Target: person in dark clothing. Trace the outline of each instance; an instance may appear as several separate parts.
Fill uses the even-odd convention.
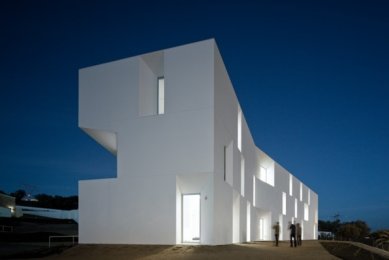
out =
[[[296,226],[290,222],[289,221],[290,237],[290,247],[297,247],[296,238]]]
[[[297,245],[300,246],[302,245],[302,229],[300,223],[297,223],[296,226],[296,233],[297,241]]]
[[[273,227],[274,231],[275,239],[275,245],[278,246],[279,240],[280,226],[278,221]]]

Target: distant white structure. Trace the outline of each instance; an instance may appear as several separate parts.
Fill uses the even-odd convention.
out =
[[[24,215],[28,215],[44,217],[48,218],[61,219],[66,219],[70,220],[71,219],[75,221],[76,222],[78,222],[78,210],[65,210],[46,208],[35,207],[25,206],[19,206],[19,205],[15,207],[18,210]]]
[[[5,194],[0,193],[0,217],[4,217],[8,218],[21,215],[20,214],[20,213],[16,211],[15,204],[15,197],[10,196]]]
[[[255,145],[215,41],[212,39],[81,69],[79,73],[79,126],[95,140],[117,157],[117,177],[111,179],[85,180],[79,182],[79,231],[80,243],[131,244],[169,244],[196,243],[214,245],[273,239],[272,225],[279,220],[281,227],[281,239],[289,239],[288,221],[302,223],[303,239],[316,239],[318,218],[318,195],[310,189],[262,151]]]

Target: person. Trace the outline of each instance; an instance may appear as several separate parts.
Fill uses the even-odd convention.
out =
[[[297,245],[300,246],[302,245],[302,238],[301,240],[302,234],[302,229],[300,223],[297,223],[296,226],[296,233],[297,241]]]
[[[296,241],[296,226],[290,222],[289,221],[290,237],[290,247],[295,247],[297,246]]]
[[[278,246],[279,241],[279,237],[280,227],[279,222],[275,222],[277,223],[273,226],[275,238],[275,245]]]

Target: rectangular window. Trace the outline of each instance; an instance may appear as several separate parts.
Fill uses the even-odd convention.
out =
[[[253,206],[255,207],[256,206],[256,202],[255,198],[256,194],[256,188],[255,190],[256,187],[255,182],[256,178],[257,177],[253,176]]]
[[[237,146],[240,152],[241,150],[242,152],[242,112],[240,108],[238,106],[238,118],[237,135]]]
[[[309,220],[309,208],[307,204],[305,202],[304,205],[304,220],[307,221]]]
[[[308,205],[310,205],[310,198],[311,200],[310,196],[311,198],[310,193],[310,189],[308,189]]]
[[[300,201],[304,200],[303,199],[303,193],[302,184],[300,181]]]
[[[250,242],[251,240],[251,207],[250,202],[247,201],[247,233],[246,231],[247,235],[247,242]]]
[[[292,196],[293,196],[293,181],[292,176],[293,175],[289,174],[289,195]]]
[[[282,214],[285,215],[286,215],[286,193],[284,192],[282,192]]]
[[[225,146],[224,145],[224,149],[223,153],[224,152],[223,156],[224,168],[224,181],[226,181],[226,177],[227,167],[227,164],[226,166],[227,162],[226,159],[227,161],[226,155],[227,151],[227,147]]]
[[[164,114],[165,108],[165,90],[164,77],[159,77],[158,80],[158,114]]]
[[[314,224],[313,227],[313,239],[318,239],[316,235],[316,224]]]
[[[298,216],[298,201],[296,197],[295,199],[295,217],[297,220]]]
[[[267,169],[264,167],[260,166],[260,180],[267,183]]]
[[[281,214],[279,214],[279,218],[278,223],[279,221],[280,229],[279,240],[283,240],[283,215]]]
[[[264,240],[264,220],[265,219],[261,218],[259,220],[259,238],[260,240]]]
[[[241,194],[244,198],[245,190],[245,161],[242,155],[241,160]]]
[[[229,145],[225,148],[225,181],[232,186],[233,186],[233,175],[234,171],[233,160],[233,142],[231,141]]]

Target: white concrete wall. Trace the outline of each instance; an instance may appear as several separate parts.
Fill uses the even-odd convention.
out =
[[[202,243],[211,243],[212,225],[212,180],[209,176],[213,169],[213,41],[204,41],[198,43],[165,50],[156,54],[140,56],[91,67],[80,70],[80,92],[79,125],[83,128],[116,133],[117,139],[117,151],[118,175],[116,179],[80,181],[79,185],[80,203],[80,221],[79,230],[81,243],[150,244],[175,244],[180,234],[180,227],[177,223],[180,199],[176,199],[191,187],[202,196],[201,212],[202,234]],[[150,86],[162,71],[165,78],[165,114],[157,115],[154,107],[150,106],[152,92]],[[185,176],[208,174],[202,186],[188,185]],[[151,61],[158,59],[163,54],[163,63],[158,64]]]
[[[110,151],[117,156],[118,172],[117,178],[85,181],[79,182],[80,206],[80,243],[169,244],[181,243],[182,194],[199,193],[201,198],[201,244],[226,244],[260,239],[259,219],[264,221],[263,240],[273,239],[272,225],[281,217],[284,239],[289,239],[287,224],[294,216],[294,198],[298,198],[298,220],[302,221],[304,214],[304,203],[308,203],[308,187],[303,186],[303,201],[299,197],[299,180],[293,177],[293,195],[289,196],[289,173],[255,145],[242,110],[241,150],[238,146],[238,114],[240,107],[232,85],[214,39],[191,44],[95,66],[80,70],[79,126]],[[314,238],[314,217],[317,207],[317,195],[310,191],[309,221],[303,221],[305,238]],[[156,105],[156,79],[161,76],[165,77],[165,113],[157,116]],[[268,178],[265,183],[259,179],[260,165],[268,169]],[[282,215],[282,191],[287,194],[287,215]],[[231,180],[225,181],[225,166],[231,174]],[[242,185],[241,171],[243,167],[245,173]],[[229,147],[227,159],[225,157],[225,147]]]
[[[214,174],[215,182],[215,227],[215,237],[214,244],[220,244],[236,242],[243,242],[247,240],[247,211],[242,209],[241,205],[248,202],[253,206],[253,176],[256,176],[255,181],[255,205],[251,211],[250,236],[252,240],[258,240],[260,236],[259,222],[262,217],[264,223],[263,240],[272,240],[274,236],[272,226],[279,220],[281,214],[283,239],[289,240],[288,222],[295,216],[295,204],[294,199],[298,197],[298,217],[295,223],[304,221],[305,232],[305,239],[313,239],[314,220],[310,217],[308,222],[303,220],[304,205],[307,201],[308,188],[304,185],[303,190],[304,197],[301,203],[299,199],[299,181],[293,176],[293,195],[289,194],[289,173],[262,151],[256,147],[244,117],[244,111],[242,111],[242,150],[237,149],[238,137],[238,114],[240,107],[236,96],[217,47],[215,45],[215,106],[214,110],[215,126],[214,130],[215,140],[214,150],[215,166]],[[224,161],[223,148],[233,142],[233,157],[232,162],[227,161],[226,165],[233,164],[233,186],[224,181]],[[242,156],[245,162],[244,191],[244,196],[240,196],[241,190],[240,165]],[[310,215],[317,210],[316,194],[311,190],[311,203],[309,207]],[[267,184],[259,179],[259,169],[261,165],[268,169]],[[282,215],[282,192],[286,192],[286,214]],[[240,225],[237,229],[237,213],[238,209]],[[239,228],[239,236],[235,234]],[[238,203],[238,195],[241,201]]]

